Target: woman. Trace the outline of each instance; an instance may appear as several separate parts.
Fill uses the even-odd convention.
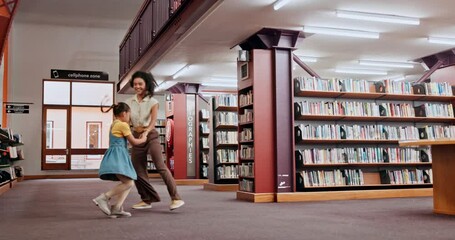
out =
[[[165,183],[170,196],[172,200],[170,206],[170,210],[176,209],[184,205],[184,201],[180,197],[177,192],[176,184],[171,173],[165,164],[162,158],[160,143],[158,139],[159,135],[155,128],[159,105],[157,100],[153,96],[155,88],[157,85],[153,77],[150,73],[142,72],[139,71],[134,73],[130,81],[130,85],[134,90],[136,94],[125,102],[131,107],[131,124],[133,127],[133,135],[137,137],[144,133],[148,133],[146,142],[142,144],[132,147],[132,162],[137,174],[137,179],[135,182],[136,187],[141,197],[142,201],[134,205],[132,209],[147,209],[152,207],[151,202],[160,202],[160,198],[158,194],[148,181],[147,162],[147,153],[151,156],[154,164],[158,172]]]

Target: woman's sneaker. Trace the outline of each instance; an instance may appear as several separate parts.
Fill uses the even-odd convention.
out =
[[[183,200],[172,200],[170,207],[170,209],[171,211],[176,209],[179,208],[185,204]]]
[[[110,217],[113,218],[130,217],[132,216],[131,213],[127,212],[123,210],[123,207],[119,208],[117,208],[114,206],[112,206],[111,209],[111,213]]]
[[[148,209],[152,208],[152,205],[144,202],[142,201],[138,203],[133,205],[132,208],[135,209]]]

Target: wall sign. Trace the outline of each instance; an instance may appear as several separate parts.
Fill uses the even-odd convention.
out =
[[[9,114],[10,113],[27,114],[29,113],[29,105],[25,105],[21,104],[20,105],[12,104],[6,104],[5,107],[5,112]]]
[[[196,141],[195,136],[196,133],[195,128],[196,121],[195,116],[195,96],[191,94],[188,94],[186,99],[187,105],[187,135],[188,133],[187,140],[187,177],[195,177],[196,175],[196,160],[195,145]]]
[[[89,71],[71,70],[51,69],[50,73],[51,79],[63,79],[84,80],[109,80],[109,76],[108,73],[104,72],[96,71]]]

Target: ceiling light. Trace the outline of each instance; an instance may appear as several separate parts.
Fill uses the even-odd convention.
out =
[[[362,20],[371,21],[381,22],[392,23],[404,24],[413,25],[420,25],[420,19],[418,18],[409,17],[393,15],[383,14],[360,12],[351,11],[337,10],[336,13],[337,17],[345,18]]]
[[[402,81],[406,79],[406,76],[404,75],[396,75],[398,76],[393,76],[388,78],[389,80],[394,81]]]
[[[289,2],[291,0],[277,0],[273,5],[274,10],[278,10]]]
[[[228,83],[237,82],[237,79],[234,77],[212,77],[211,76],[210,81],[215,82],[221,82],[225,83],[226,82]]]
[[[434,37],[428,37],[428,42],[432,43],[443,44],[455,45],[455,38],[450,38]]]
[[[191,65],[186,64],[188,65],[186,65],[175,73],[176,74],[172,75],[172,79],[176,79],[182,75],[182,74],[188,70],[189,70],[190,66]]]
[[[177,81],[165,81],[160,84],[159,85],[155,90],[156,92],[165,91],[178,83],[180,82]]]
[[[342,68],[340,69],[336,69],[335,72],[340,73],[360,74],[371,75],[387,75],[387,72],[385,71],[374,70],[362,69],[354,69],[346,68]]]
[[[298,54],[298,57],[301,61],[305,62],[309,62],[313,63],[318,61],[319,60],[315,57],[305,56],[299,56]]]
[[[345,36],[363,38],[369,38],[378,39],[379,37],[379,33],[377,32],[361,31],[349,29],[329,28],[324,27],[304,26],[303,29],[304,32],[309,33],[324,34],[328,35]]]
[[[200,84],[204,86],[215,87],[221,87],[232,88],[236,88],[237,86],[237,82],[227,83],[228,82],[223,83],[215,82],[204,82]]]
[[[360,60],[358,61],[360,65],[373,66],[387,67],[406,68],[414,68],[414,64],[410,62],[395,62],[383,61],[365,60]]]

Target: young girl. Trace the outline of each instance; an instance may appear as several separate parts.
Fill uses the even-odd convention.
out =
[[[130,115],[130,107],[125,103],[121,102],[113,105],[105,111],[101,108],[102,112],[108,112],[113,109],[115,119],[111,126],[109,139],[110,141],[110,145],[102,160],[99,171],[99,176],[102,180],[121,181],[117,186],[93,199],[93,201],[101,210],[105,214],[114,218],[119,217],[130,217],[131,213],[123,211],[122,205],[134,184],[133,180],[137,180],[137,175],[132,165],[127,146],[126,139],[133,145],[145,143],[147,134],[142,134],[139,139],[134,138],[129,127]],[[109,206],[109,201],[112,197],[117,197],[115,205]]]

